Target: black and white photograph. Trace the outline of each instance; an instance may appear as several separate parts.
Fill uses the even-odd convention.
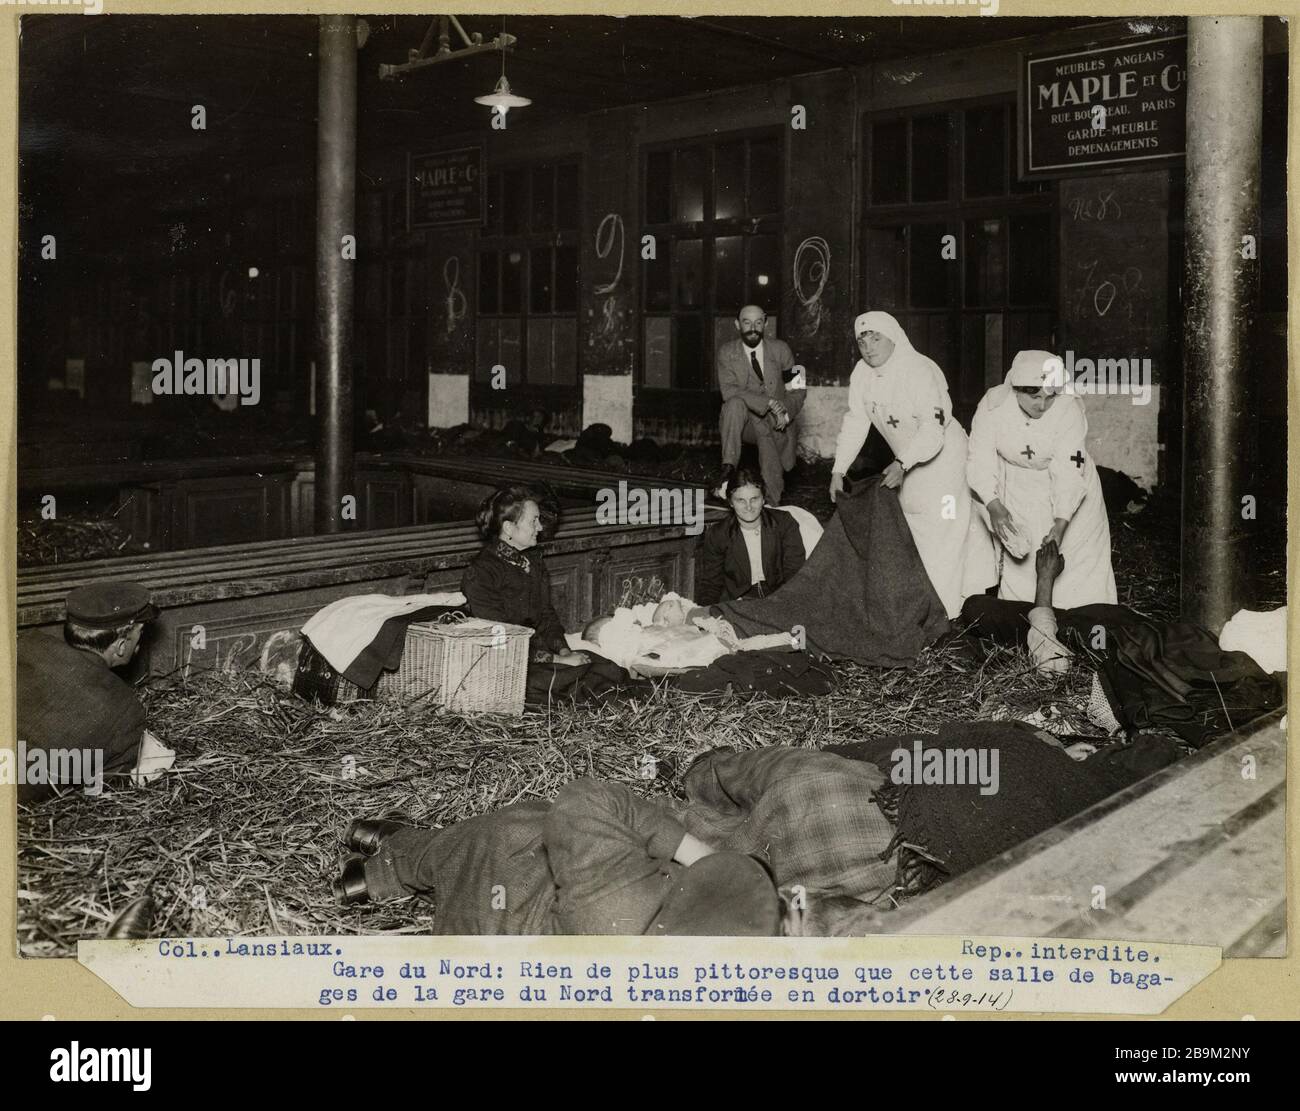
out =
[[[1215,947],[1225,960],[1286,956],[1288,23],[1274,16],[1037,16],[894,1],[869,15],[461,13],[87,14],[69,5],[18,6],[16,733],[0,762],[17,804],[16,949],[23,959],[76,958],[83,941],[216,939],[235,954],[287,952],[285,938],[552,935],[799,939],[941,935],[1038,939],[1036,953],[1154,943]],[[631,986],[622,1004],[746,1002],[713,984]]]

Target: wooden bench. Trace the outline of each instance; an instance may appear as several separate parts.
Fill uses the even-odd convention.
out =
[[[1286,735],[1278,723],[1280,712],[1214,743],[893,912],[878,916],[879,933],[1140,940],[1220,946],[1226,957],[1273,957],[1286,953],[1285,793]],[[1104,889],[1104,908],[1096,907],[1098,886]],[[1254,779],[1242,775],[1253,763]]]
[[[312,470],[315,459],[309,454],[297,452],[187,459],[125,461],[108,465],[45,466],[18,469],[18,490],[25,492],[43,492],[99,486],[113,486],[183,479]],[[514,459],[423,455],[413,452],[356,453],[355,468],[388,467],[406,469],[416,473],[457,475],[471,481],[496,485],[511,481],[544,481],[558,487],[591,493],[624,479],[632,485],[683,488],[693,485],[670,479]]]
[[[67,594],[78,585],[109,578],[134,580],[148,587],[163,612],[142,649],[140,668],[159,676],[186,667],[256,667],[269,641],[296,632],[310,615],[337,597],[367,593],[401,594],[458,589],[463,569],[483,546],[471,521],[209,547],[20,570],[17,587],[18,627],[58,631]],[[618,525],[597,522],[595,508],[567,508],[556,536],[542,546],[551,575],[553,599],[566,628],[576,631],[588,618],[613,607],[628,581],[658,578],[667,588],[689,595],[693,589],[697,538],[680,525]],[[606,489],[625,476],[495,460],[412,460],[410,466],[429,466],[431,474],[470,478],[486,485],[544,477],[578,490],[591,483]],[[628,479],[633,484],[684,485],[651,479]]]
[[[82,466],[25,469],[19,474],[20,504],[29,506],[46,493],[79,495],[98,490],[102,501],[117,501],[116,522],[131,535],[136,545],[155,552],[313,536],[314,531],[314,463],[311,457],[287,452],[282,454],[164,461],[130,461],[97,468]],[[509,459],[428,457],[407,452],[357,455],[352,486],[359,529],[378,530],[472,519],[480,501],[495,487],[508,482],[549,483],[566,508],[593,504],[600,490],[615,489],[621,480],[633,487],[689,490],[691,485],[672,480]]]

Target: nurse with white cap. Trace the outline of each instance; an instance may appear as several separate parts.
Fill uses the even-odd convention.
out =
[[[1030,350],[1017,353],[1003,385],[990,389],[979,404],[972,423],[967,469],[970,486],[986,507],[991,530],[999,542],[1001,561],[999,598],[1034,602],[1036,581],[1035,552],[1047,539],[1055,540],[1066,563],[1053,588],[1052,606],[1062,608],[1118,601],[1111,559],[1109,525],[1097,468],[1086,447],[1087,423],[1083,400],[1070,391],[1062,360],[1048,352]]]
[[[899,490],[899,499],[923,565],[950,618],[959,615],[964,597],[981,592],[997,580],[992,545],[982,519],[973,509],[966,477],[967,435],[953,415],[946,379],[936,363],[915,350],[898,322],[886,312],[863,312],[854,322],[854,333],[861,356],[850,377],[848,405],[837,442],[830,492],[832,502],[844,489],[844,477],[874,425],[896,457],[883,473],[882,485]]]

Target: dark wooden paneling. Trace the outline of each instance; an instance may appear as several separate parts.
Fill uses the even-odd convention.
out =
[[[547,563],[551,584],[552,604],[567,630],[575,630],[580,627],[587,615],[583,612],[585,599],[589,594],[589,586],[584,580],[586,572],[586,553],[576,553]]]
[[[132,536],[156,552],[204,547],[216,543],[240,543],[279,539],[290,534],[292,499],[288,474],[264,475],[233,475],[217,478],[186,479],[175,482],[123,486],[119,492],[119,505],[125,505]]]
[[[629,582],[639,579],[646,584],[656,577],[669,589],[688,597],[693,585],[693,559],[694,537],[687,542],[648,545],[634,549],[614,549],[606,558],[592,557],[593,612],[588,617],[611,612]]]
[[[483,498],[492,493],[496,487],[490,483],[478,483],[438,476],[416,474],[411,477],[412,525],[439,523],[454,520],[472,520]]]
[[[281,475],[195,480],[163,487],[164,511],[169,527],[162,546],[166,549],[188,549],[218,543],[239,543],[278,539],[288,535],[289,492],[286,477]]]
[[[402,472],[394,473],[363,474],[360,483],[363,493],[363,503],[360,517],[366,529],[381,529],[402,527],[411,524],[411,493],[409,477]]]

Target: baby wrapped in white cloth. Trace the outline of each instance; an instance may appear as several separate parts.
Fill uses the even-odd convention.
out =
[[[791,646],[790,638],[781,633],[741,639],[728,621],[710,616],[691,601],[670,592],[656,605],[648,603],[634,607],[618,607],[612,616],[595,618],[584,630],[581,643],[623,667],[634,675],[661,675],[690,668],[705,667],[721,656],[737,651]]]

